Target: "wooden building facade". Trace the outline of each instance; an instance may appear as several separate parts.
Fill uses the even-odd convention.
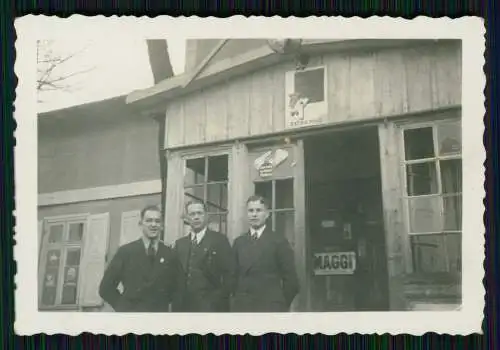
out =
[[[211,228],[228,235],[230,241],[247,230],[245,199],[252,194],[263,194],[272,202],[270,224],[277,230],[285,232],[294,250],[302,290],[292,306],[295,311],[399,310],[434,308],[452,309],[461,303],[461,92],[462,53],[460,40],[304,40],[300,50],[309,60],[298,70],[292,54],[277,54],[267,40],[229,40],[193,41],[188,44],[189,61],[186,73],[129,95],[127,101],[144,112],[165,113],[165,155],[168,164],[166,198],[166,241],[172,242],[183,233],[183,209],[187,199],[196,198],[207,201]]]
[[[160,204],[161,190],[158,150],[158,123],[152,119],[142,117],[125,104],[125,95],[110,99],[43,113],[38,116],[38,226],[39,272],[38,295],[39,309],[45,311],[111,311],[110,307],[104,304],[98,293],[98,287],[106,266],[120,246],[141,236],[139,225],[140,211],[145,205]]]

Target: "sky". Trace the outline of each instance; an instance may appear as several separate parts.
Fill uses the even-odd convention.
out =
[[[74,57],[63,64],[54,73],[60,76],[77,72],[83,72],[67,80],[68,91],[49,91],[40,93],[38,106],[39,112],[44,112],[105,99],[130,93],[135,90],[146,88],[153,85],[153,78],[149,63],[146,40],[132,39],[115,40],[111,41],[105,39],[84,42],[80,41],[59,40],[52,43],[50,47],[54,54],[64,56],[77,53]],[[171,62],[176,76],[184,71],[185,51],[185,42],[184,38],[167,39]]]

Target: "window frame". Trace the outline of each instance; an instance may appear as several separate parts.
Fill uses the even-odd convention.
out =
[[[398,130],[398,145],[400,157],[399,163],[400,163],[399,169],[401,185],[400,200],[402,201],[404,226],[406,230],[408,245],[407,251],[409,255],[408,261],[407,273],[414,273],[417,269],[415,263],[413,250],[412,237],[444,237],[450,235],[460,235],[460,240],[463,240],[463,224],[460,230],[447,230],[443,226],[441,231],[429,232],[412,232],[409,203],[412,198],[430,198],[435,197],[439,199],[441,221],[445,211],[443,198],[458,196],[463,202],[463,184],[460,192],[448,193],[443,193],[443,186],[441,170],[441,162],[449,160],[463,160],[463,145],[459,153],[448,155],[439,155],[439,144],[438,127],[440,124],[453,123],[458,123],[461,125],[462,119],[459,115],[455,115],[442,118],[436,118],[423,121],[409,121],[397,124]],[[412,196],[408,194],[408,177],[407,166],[413,164],[424,164],[426,163],[435,164],[437,187],[437,193]],[[428,127],[432,127],[432,134],[434,157],[414,160],[406,160],[405,137],[405,131],[418,129]],[[447,270],[443,273],[450,273],[449,268],[449,256],[445,251]],[[434,271],[427,273],[434,274],[443,272]],[[443,250],[447,251],[446,245]],[[463,220],[463,213],[460,219]],[[462,174],[463,172],[463,162],[462,164]]]
[[[38,279],[38,302],[40,310],[65,310],[63,309],[74,310],[79,309],[80,289],[83,275],[81,263],[82,263],[88,227],[88,220],[90,213],[74,214],[46,217],[42,219],[42,228],[41,243],[39,252]],[[76,294],[76,299],[74,304],[62,304],[62,293],[64,282],[64,273],[68,251],[75,248],[80,248],[80,258],[78,272]],[[48,251],[55,249],[61,251],[56,289],[56,298],[53,305],[45,305],[42,303],[43,285],[45,279],[46,267],[48,256]],[[65,236],[69,235],[69,225],[75,223],[83,223],[83,228],[82,239],[78,243],[64,242]],[[63,225],[63,233],[62,242],[55,244],[49,244],[48,239],[50,235],[50,227],[59,225]]]
[[[180,152],[180,156],[182,161],[182,167],[183,171],[181,184],[182,188],[182,217],[181,221],[183,226],[187,224],[185,217],[185,204],[186,190],[198,187],[203,187],[203,201],[207,207],[206,215],[208,216],[208,223],[209,225],[211,216],[225,216],[226,220],[226,231],[229,231],[229,227],[230,211],[229,207],[230,197],[231,169],[232,156],[231,147],[219,147],[209,150],[201,150],[197,149]],[[213,212],[208,210],[208,206],[210,205],[218,207],[217,205],[208,202],[208,185],[225,184],[227,188],[226,197],[227,208],[225,212],[220,210]],[[227,169],[228,175],[226,181],[208,181],[208,163],[210,157],[216,157],[219,156],[227,156]],[[205,172],[203,182],[187,186],[184,183],[187,170],[187,161],[195,159],[199,159],[201,158],[205,160]],[[224,232],[226,236],[229,232]]]

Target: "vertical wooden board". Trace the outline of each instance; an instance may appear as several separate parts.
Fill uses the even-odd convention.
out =
[[[403,290],[400,284],[401,278],[407,271],[409,262],[411,263],[411,253],[409,250],[408,237],[404,228],[403,221],[403,214],[401,198],[402,193],[400,177],[399,151],[399,144],[397,134],[397,129],[393,123],[387,124],[380,124],[378,129],[381,169],[381,175],[382,195],[384,219],[385,239],[389,286],[389,301],[391,310],[400,310],[405,308],[403,296]]]
[[[305,206],[305,174],[304,149],[302,140],[298,140],[293,150],[294,164],[294,185],[293,189],[294,193],[295,221],[295,244],[294,248],[295,258],[295,262],[299,279],[300,287],[299,295],[296,299],[292,308],[298,311],[307,311],[310,298],[310,288],[311,280],[310,275],[306,272],[310,271],[309,261],[307,251],[308,242],[306,229]]]
[[[286,114],[285,105],[286,101],[285,90],[285,75],[287,71],[293,69],[293,66],[289,65],[279,65],[274,69],[273,74],[273,81],[272,102],[272,123],[274,132],[282,132],[285,128],[285,112]]]
[[[206,95],[204,90],[200,90],[187,96],[184,100],[184,145],[191,145],[203,143],[205,140],[205,133],[206,111],[205,97]]]
[[[406,71],[402,53],[399,48],[398,50],[383,50],[376,53],[376,61],[374,81],[375,81],[375,99],[377,114],[379,116],[386,116],[404,114],[408,110],[407,101],[407,96]]]
[[[257,73],[250,75],[251,83],[250,114],[250,135],[258,135],[272,132],[272,107],[273,89],[275,89],[272,70],[266,69]]]
[[[405,62],[406,70],[407,97],[408,111],[413,112],[425,110],[432,108],[432,94],[431,71],[431,56],[432,52],[428,49],[422,48],[409,48],[404,51],[403,57]]]
[[[228,199],[230,211],[229,212],[229,227],[228,238],[232,244],[235,238],[244,233],[247,227],[246,220],[246,200],[251,193],[251,181],[249,177],[248,166],[248,160],[249,160],[247,147],[243,144],[237,143],[233,145],[230,159],[229,178],[229,199]]]
[[[205,101],[206,105],[206,121],[205,140],[206,142],[225,140],[227,136],[226,100],[227,86],[226,84],[220,84],[206,91]]]
[[[244,137],[249,135],[250,105],[251,81],[250,77],[248,76],[237,78],[228,82],[225,94],[226,96],[226,107],[228,131],[228,138],[232,139],[233,138]]]
[[[185,100],[181,98],[168,103],[165,115],[166,120],[165,125],[166,130],[164,143],[168,149],[168,147],[173,147],[182,145],[184,142],[184,112],[183,114]]]
[[[165,216],[165,225],[164,242],[167,244],[173,244],[183,233],[183,222],[182,217],[184,196],[183,189],[184,165],[184,161],[177,152],[172,152],[167,155],[168,168],[167,173],[166,205]]]
[[[328,117],[330,122],[337,122],[345,120],[349,118],[350,112],[350,57],[346,55],[329,55],[331,56],[326,56],[324,60],[327,67],[328,97]]]
[[[437,108],[461,104],[461,88],[462,84],[461,77],[461,71],[462,67],[461,62],[461,50],[455,45],[448,45],[444,46],[436,46],[434,51],[432,68],[433,86],[433,107]]]
[[[350,57],[350,73],[349,77],[350,93],[350,112],[349,119],[364,119],[372,117],[376,114],[375,103],[374,71],[375,69],[375,55],[372,53],[365,53]]]

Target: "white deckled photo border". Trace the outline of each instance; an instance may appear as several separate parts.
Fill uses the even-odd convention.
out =
[[[485,105],[484,91],[486,79],[484,74],[485,30],[483,20],[474,16],[457,19],[443,18],[437,19],[420,17],[410,20],[385,17],[347,18],[311,17],[307,18],[251,17],[236,16],[225,19],[210,18],[134,17],[88,17],[74,15],[66,19],[31,15],[17,19],[15,25],[17,33],[15,72],[18,78],[15,106],[16,131],[15,164],[16,218],[14,255],[17,263],[15,302],[15,330],[20,336],[39,333],[76,335],[85,332],[110,335],[137,334],[226,334],[248,334],[257,335],[270,332],[303,334],[308,333],[336,334],[341,332],[369,334],[378,333],[421,335],[428,332],[462,335],[481,332],[484,307],[484,233],[484,163],[486,154],[483,144]],[[235,38],[285,38],[346,39],[362,38],[379,39],[462,39],[462,83],[463,175],[463,251],[462,308],[457,311],[368,312],[236,314],[183,314],[177,313],[159,314],[44,312],[38,310],[36,289],[37,267],[37,242],[34,237],[37,230],[37,150],[36,39],[74,40],[99,38],[104,32],[108,38],[168,38],[170,33],[181,33],[186,38],[225,38],[229,35]],[[102,83],[119,84],[119,80]]]

